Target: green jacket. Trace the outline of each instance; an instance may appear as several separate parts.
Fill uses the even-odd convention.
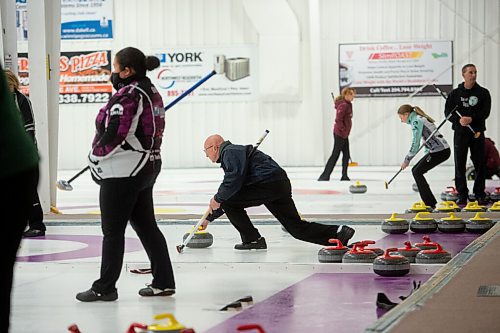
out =
[[[3,69],[0,66],[0,178],[7,177],[17,173],[22,172],[38,165],[39,158],[36,147],[24,129],[20,113],[15,104],[13,96],[8,87]]]

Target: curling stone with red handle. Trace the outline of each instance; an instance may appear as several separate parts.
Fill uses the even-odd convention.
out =
[[[434,243],[435,249],[423,250],[418,253],[416,257],[416,264],[439,264],[446,263],[451,260],[451,254],[443,249],[439,243]]]
[[[410,230],[416,233],[426,233],[435,232],[437,229],[437,223],[435,219],[431,217],[429,212],[418,212],[415,217],[410,223]]]
[[[253,330],[258,330],[255,332],[260,333],[265,333],[265,332],[261,325],[257,324],[247,324],[245,325],[241,325],[237,327],[237,329],[239,332]]]
[[[411,242],[409,241],[405,241],[404,243],[405,247],[401,248],[398,248],[396,254],[400,254],[408,259],[410,263],[415,263],[415,258],[417,254],[421,251],[421,249],[416,247],[412,247]]]
[[[396,217],[396,213],[393,213],[390,218],[383,221],[382,224],[381,228],[383,232],[390,234],[401,234],[407,232],[409,229],[409,222],[405,219]]]
[[[389,253],[398,251],[398,248],[390,248],[385,251],[383,255],[377,257],[373,262],[373,271],[377,274],[383,276],[389,277],[393,277],[402,276],[408,274],[410,270],[410,264],[409,260],[405,257],[401,255],[392,255]]]
[[[377,256],[373,251],[364,249],[368,244],[365,242],[371,242],[370,244],[375,243],[372,241],[362,241],[354,244],[352,249],[345,253],[342,260],[342,263],[372,263]]]
[[[473,233],[480,233],[478,234],[484,233],[490,229],[493,225],[493,221],[491,219],[481,216],[485,213],[481,212],[477,212],[475,216],[469,219],[465,225],[465,228],[468,232]]]
[[[337,239],[329,239],[329,243],[333,244],[335,246],[330,246],[320,249],[318,253],[318,259],[320,263],[341,263],[343,256],[349,249],[343,245],[341,241]]]
[[[459,196],[458,192],[455,187],[450,186],[448,187],[447,187],[445,191],[441,193],[441,200],[446,201],[456,201],[459,197]]]
[[[423,236],[423,238],[424,241],[420,243],[416,243],[415,246],[416,247],[422,249],[420,250],[425,250],[432,249],[436,248],[435,244],[430,238],[428,235]]]
[[[494,202],[499,201],[500,199],[500,187],[496,187],[495,191],[493,191],[490,195],[490,200]]]
[[[439,220],[437,225],[440,232],[447,233],[459,233],[464,231],[465,229],[465,221],[462,219],[456,216],[454,212],[450,212],[448,217],[444,217]]]

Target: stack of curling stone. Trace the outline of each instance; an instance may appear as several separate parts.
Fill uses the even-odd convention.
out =
[[[344,255],[349,249],[343,245],[341,241],[337,239],[329,239],[329,243],[333,244],[335,246],[330,246],[320,249],[318,253],[318,259],[320,263],[341,263]]]
[[[187,247],[192,248],[206,248],[212,245],[213,243],[213,235],[208,232],[204,230],[200,227],[194,234],[190,241],[186,244]],[[183,237],[183,242],[189,236],[190,232],[186,233],[185,233]]]
[[[494,203],[488,210],[488,211],[493,212],[500,212],[500,201],[498,201]]]
[[[422,250],[420,248],[414,247],[412,246],[410,241],[405,241],[404,243],[405,247],[403,248],[398,248],[397,250],[397,254],[401,255],[407,258],[408,259],[410,263],[415,263],[415,259],[416,255]]]
[[[354,193],[352,194],[359,193],[365,193],[367,190],[367,186],[362,184],[358,181],[357,180],[355,184],[350,186],[349,189],[350,193]]]
[[[445,213],[446,212],[460,212],[461,210],[459,206],[453,201],[444,201],[438,204],[440,205],[436,208],[435,212]]]
[[[409,222],[405,219],[396,217],[396,213],[393,213],[390,218],[383,221],[382,224],[381,228],[383,232],[390,234],[401,234],[407,232],[409,229]]]
[[[372,263],[377,256],[373,251],[367,250],[363,248],[369,244],[364,243],[367,241],[362,241],[354,244],[352,249],[345,253],[342,260],[342,263]]]
[[[482,212],[486,210],[486,207],[481,205],[479,205],[477,201],[473,201],[473,202],[466,203],[468,204],[463,208],[463,211],[472,212]]]
[[[444,233],[459,233],[464,231],[465,229],[465,221],[462,219],[456,216],[454,212],[450,212],[448,217],[444,217],[439,220],[437,226],[439,231],[443,232]]]
[[[418,253],[416,257],[416,264],[438,264],[447,263],[451,258],[451,254],[444,250],[440,244],[433,242],[434,249],[423,250]]]
[[[415,192],[419,192],[419,191],[418,187],[416,183],[413,183],[412,186],[412,190]]]
[[[489,230],[493,225],[493,223],[491,219],[483,217],[483,212],[477,212],[475,216],[469,219],[465,225],[465,229],[469,232],[474,233],[483,233]]]
[[[418,212],[415,217],[410,223],[410,230],[416,233],[426,233],[435,232],[437,229],[437,224],[436,220],[431,217],[429,212]]]
[[[458,198],[458,191],[454,188],[456,187],[447,187],[447,189],[443,192],[441,194],[441,200],[446,201],[456,201]]]
[[[500,200],[500,187],[496,187],[495,191],[490,194],[490,199],[495,202]]]
[[[432,207],[425,205],[425,203],[421,201],[413,204],[410,208],[406,210],[406,213],[410,213],[427,212],[432,212]]]
[[[409,260],[405,257],[401,255],[392,255],[389,253],[398,251],[398,248],[390,248],[385,251],[383,255],[377,257],[373,262],[373,271],[377,274],[383,276],[390,277],[394,277],[406,275],[410,270],[410,264]]]
[[[431,241],[430,237],[428,235],[424,235],[423,238],[424,241],[420,243],[416,243],[415,245],[416,247],[422,249],[420,250],[425,250],[432,249],[436,248],[435,244],[437,243]]]

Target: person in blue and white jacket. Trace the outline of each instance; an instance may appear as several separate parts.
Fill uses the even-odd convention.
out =
[[[409,151],[401,165],[401,169],[405,169],[418,151],[422,141],[429,139],[425,144],[425,154],[412,169],[412,173],[416,182],[422,201],[428,206],[435,208],[437,202],[424,176],[425,173],[445,161],[450,157],[451,151],[449,145],[442,135],[438,131],[434,133],[436,129],[433,119],[417,106],[413,106],[406,104],[400,106],[397,112],[401,122],[405,123],[410,125],[413,133],[412,144]]]

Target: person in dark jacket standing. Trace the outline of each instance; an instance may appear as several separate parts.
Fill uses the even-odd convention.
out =
[[[5,72],[9,88],[13,95],[15,103],[21,114],[24,124],[24,128],[36,146],[35,126],[35,122],[33,110],[31,102],[28,97],[23,94],[19,91],[20,83],[16,75],[7,68]],[[28,220],[29,229],[23,233],[23,237],[35,237],[44,236],[47,228],[43,222],[43,212],[37,191],[34,192],[34,200]]]
[[[265,240],[251,222],[244,208],[263,205],[270,211],[294,238],[304,241],[324,245],[330,245],[328,239],[337,238],[345,245],[351,239],[355,231],[346,225],[339,231],[339,227],[334,225],[326,225],[306,221],[301,219],[293,201],[290,181],[285,171],[269,156],[257,149],[251,156],[252,146],[236,145],[224,140],[219,134],[208,136],[204,144],[204,150],[207,157],[214,163],[220,163],[224,173],[224,178],[217,192],[210,201],[209,206],[211,213],[202,225],[206,227],[209,222],[214,220],[225,213],[231,223],[240,233],[242,243],[234,245],[236,250],[266,249],[267,245]]]
[[[39,158],[36,147],[23,128],[22,121],[6,82],[4,72],[0,67],[0,186],[5,194],[0,202],[0,207],[2,211],[2,240],[0,244],[0,261],[2,265],[0,272],[0,332],[8,332],[11,302],[11,292],[13,280],[13,274],[16,257],[24,230],[28,220],[36,191],[39,176],[38,165]]]
[[[475,65],[471,64],[467,64],[462,67],[462,74],[464,81],[448,95],[445,106],[445,116],[448,116],[456,106],[460,116],[455,111],[449,119],[452,125],[454,132],[455,183],[456,188],[459,196],[457,203],[463,205],[467,203],[468,195],[469,190],[467,186],[466,173],[466,163],[468,151],[470,149],[472,159],[476,172],[476,177],[474,183],[473,192],[477,201],[481,204],[485,204],[485,176],[486,172],[484,143],[485,137],[484,131],[486,130],[485,122],[490,113],[491,105],[491,97],[489,91],[481,86],[476,82],[477,72]],[[476,132],[480,132],[480,136],[476,139],[473,132],[467,127],[469,126]]]
[[[323,172],[318,179],[318,181],[328,181],[336,163],[342,151],[342,172],[341,181],[350,181],[347,172],[350,156],[348,137],[350,133],[352,125],[352,118],[353,114],[352,107],[352,102],[355,96],[355,88],[344,87],[341,92],[341,95],[336,97],[335,100],[336,115],[333,132],[334,136],[334,145],[332,153],[328,160]]]
[[[138,291],[140,296],[169,296],[175,294],[175,281],[166,241],[156,222],[154,214],[153,187],[161,168],[161,158],[160,151],[165,123],[165,113],[162,99],[159,93],[146,75],[146,71],[159,67],[160,63],[158,58],[144,55],[139,49],[128,47],[121,50],[115,55],[111,80],[116,92],[105,106],[99,110],[96,120],[96,132],[88,158],[90,170],[93,178],[100,186],[99,196],[103,237],[100,278],[94,281],[91,288],[76,295],[77,300],[84,302],[103,301],[115,301],[118,297],[116,286],[123,264],[126,227],[129,221],[144,247],[151,263],[153,282]]]

